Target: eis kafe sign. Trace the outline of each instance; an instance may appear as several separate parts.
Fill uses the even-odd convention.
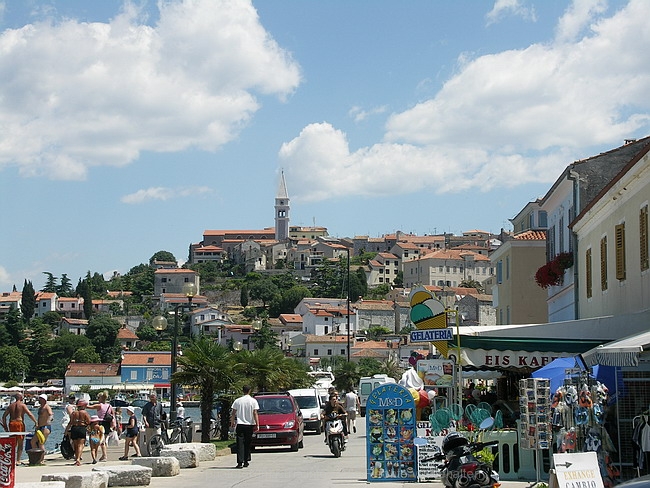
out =
[[[371,482],[386,481],[415,481],[417,477],[417,468],[416,455],[413,440],[416,435],[416,415],[414,398],[409,390],[398,384],[383,384],[374,389],[369,396],[366,407],[367,459],[367,481]]]

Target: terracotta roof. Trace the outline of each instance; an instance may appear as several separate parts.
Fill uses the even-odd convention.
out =
[[[147,352],[123,352],[122,366],[152,366],[154,365],[161,366],[171,365],[171,351],[149,351]]]
[[[347,335],[321,335],[305,334],[305,343],[347,343]],[[352,347],[356,347],[354,338],[351,337],[350,339]]]
[[[404,241],[400,241],[395,244],[395,245],[403,249],[410,249],[417,250],[420,248],[412,242]]]
[[[2,294],[0,297],[0,302],[15,302],[20,301],[22,297],[22,293],[20,292],[11,292],[6,294]]]
[[[297,314],[280,314],[279,318],[281,322],[289,324],[294,323],[302,323],[303,319],[301,315]]]
[[[389,259],[397,259],[397,256],[392,253],[385,252],[381,252],[376,255]]]
[[[354,349],[388,349],[387,341],[374,341],[360,341],[355,344]]]
[[[109,291],[108,294],[111,297],[130,296],[132,296],[134,292],[130,291]]]
[[[36,295],[36,300],[47,299],[51,299],[55,298],[56,294],[57,293],[43,292],[37,292]]]
[[[466,251],[454,249],[450,249],[444,250],[442,249],[433,251],[424,255],[421,259],[443,259],[464,261],[463,256],[469,255],[473,255],[475,261],[490,261],[489,257],[470,251]]]
[[[79,377],[86,376],[103,376],[101,377],[117,376],[120,364],[110,363],[80,363],[70,362],[68,366],[65,376]]]
[[[382,351],[377,349],[364,349],[360,350],[357,350],[353,352],[351,350],[351,357],[359,358],[360,357],[371,357],[382,358],[386,357],[387,353],[386,351]]]
[[[83,301],[83,299],[79,297],[59,297],[58,301],[59,303],[66,302],[72,302],[76,303],[80,301]]]
[[[521,240],[546,240],[546,231],[540,231],[530,230],[521,233],[514,236],[514,239]]]
[[[206,235],[238,235],[243,234],[241,235],[262,234],[271,234],[275,235],[275,228],[266,228],[261,230],[205,230],[203,234]]]
[[[195,275],[199,274],[195,271],[190,269],[178,268],[161,268],[163,269],[158,269],[153,273],[156,274],[193,274]]]
[[[71,325],[87,325],[89,320],[85,319],[80,319],[63,317],[60,321],[65,322]]]
[[[203,246],[195,248],[195,252],[202,251],[223,251],[223,248],[217,246],[211,245],[206,245],[208,246]]]
[[[388,300],[364,300],[359,301],[354,305],[357,310],[375,310],[392,311],[394,308],[393,302]]]
[[[138,339],[138,336],[133,332],[129,329],[125,327],[121,327],[118,332],[117,337],[117,339]]]

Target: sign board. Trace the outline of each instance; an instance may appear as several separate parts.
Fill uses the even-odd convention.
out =
[[[431,423],[427,421],[417,422],[417,430],[418,442],[416,442],[417,450],[417,464],[418,482],[436,480],[440,480],[440,467],[443,461],[434,461],[433,457],[438,453],[442,452],[442,443],[447,432],[441,435],[433,436],[431,428]]]
[[[399,384],[386,383],[375,388],[369,396],[366,405],[367,482],[392,481],[416,481],[417,469],[416,454],[413,440],[416,434],[416,418],[415,401],[410,391]]]
[[[454,336],[452,328],[445,328],[441,329],[416,330],[410,332],[410,338],[411,342],[423,342],[446,341],[452,341]]]
[[[22,436],[19,440],[16,435],[9,434],[0,436],[0,487],[5,488],[13,488],[15,484],[16,451],[18,442],[22,442]]]
[[[419,360],[416,366],[418,374],[423,381],[425,388],[430,387],[448,387],[454,385],[454,361],[447,359],[431,359],[429,360]]]
[[[596,452],[579,453],[553,454],[553,458],[555,467],[555,473],[548,482],[550,486],[556,486],[559,488],[605,488],[601,477]]]
[[[429,291],[422,286],[412,288],[409,298],[410,309],[409,317],[418,331],[447,328],[447,314],[444,305]],[[433,343],[437,350],[446,358],[448,354],[448,340],[432,340]],[[428,342],[428,340],[420,340],[419,342]]]

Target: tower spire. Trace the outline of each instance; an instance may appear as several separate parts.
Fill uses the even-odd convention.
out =
[[[275,200],[275,239],[278,241],[284,241],[288,239],[289,233],[289,213],[290,207],[284,172],[282,171],[279,185]]]

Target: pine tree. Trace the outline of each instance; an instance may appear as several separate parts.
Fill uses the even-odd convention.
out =
[[[41,291],[43,292],[50,293],[56,293],[57,289],[57,278],[55,278],[53,274],[49,272],[44,272],[42,273],[47,275],[47,279],[45,285]]]
[[[60,296],[65,297],[70,296],[73,289],[71,284],[71,280],[68,278],[67,274],[63,273],[61,277],[60,284],[57,288],[56,292]]]

